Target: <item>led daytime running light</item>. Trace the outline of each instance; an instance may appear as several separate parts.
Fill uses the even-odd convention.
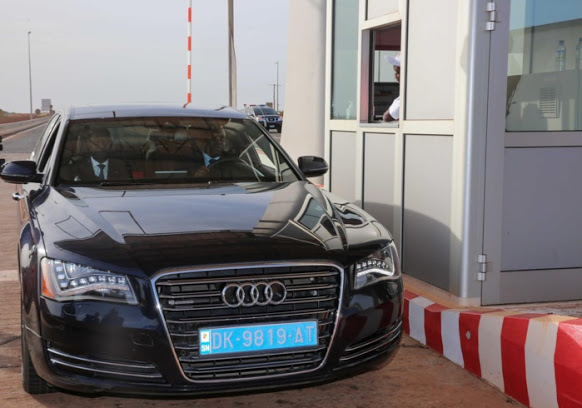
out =
[[[45,258],[41,261],[42,281],[42,294],[46,297],[61,301],[68,300],[77,300],[85,298],[103,299],[126,302],[130,304],[137,304],[135,296],[126,276],[96,269],[91,267]]]

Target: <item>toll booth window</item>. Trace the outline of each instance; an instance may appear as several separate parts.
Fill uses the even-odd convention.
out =
[[[399,82],[401,38],[401,24],[370,31],[370,57],[369,72],[370,82],[368,94],[369,103],[368,106],[368,122],[391,122],[398,123],[400,111],[400,86]]]
[[[507,87],[506,122],[506,129],[513,132],[528,131],[582,131],[582,8],[579,0],[564,0],[559,2],[547,0],[520,0],[511,2]]]
[[[331,119],[342,119],[352,120],[356,119],[357,105],[357,78],[358,56],[358,36],[359,4],[358,0],[333,0],[333,38],[332,55],[333,61],[331,99]]]

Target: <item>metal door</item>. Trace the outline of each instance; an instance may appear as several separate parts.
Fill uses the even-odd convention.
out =
[[[491,24],[486,154],[483,251],[487,267],[482,289],[482,304],[492,304],[570,300],[582,298],[582,64],[577,54],[582,52],[582,5],[579,0],[520,0],[504,1],[498,0],[487,5],[496,23]]]

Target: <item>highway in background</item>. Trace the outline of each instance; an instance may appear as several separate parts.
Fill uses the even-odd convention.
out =
[[[16,245],[19,228],[16,218],[16,203],[10,198],[15,186],[0,181],[0,297],[2,304],[0,308],[0,407],[22,407],[77,408],[82,406],[97,407],[136,408],[158,407],[271,408],[342,408],[429,407],[450,408],[461,407],[474,408],[485,407],[489,408],[521,406],[473,375],[405,335],[402,346],[393,361],[383,369],[340,381],[312,387],[271,392],[206,398],[174,398],[170,399],[152,398],[145,399],[113,396],[82,396],[64,392],[33,396],[22,391],[20,373],[20,297],[17,273]],[[27,158],[41,134],[43,126],[9,137],[4,144],[5,149],[0,156],[12,160]]]
[[[6,154],[17,153],[25,153],[29,154],[34,148],[46,124],[45,122],[43,124],[28,130],[9,136],[3,138],[3,143],[4,151],[0,153],[0,157],[5,157]]]

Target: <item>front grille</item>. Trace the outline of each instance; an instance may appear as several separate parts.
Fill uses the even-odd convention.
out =
[[[398,344],[402,330],[402,321],[394,326],[389,327],[379,331],[372,336],[358,342],[349,346],[345,349],[344,353],[340,359],[340,366],[342,367],[354,364],[369,359],[389,350],[395,345]]]
[[[94,378],[109,379],[117,381],[123,380],[134,383],[138,382],[153,383],[165,383],[166,381],[156,367],[156,366],[150,363],[130,361],[118,361],[106,360],[99,358],[75,355],[58,350],[49,344],[47,348],[49,359],[52,365],[63,371]]]
[[[176,273],[163,276],[155,284],[165,320],[177,357],[186,376],[195,381],[231,380],[296,373],[315,369],[321,365],[326,355],[335,326],[342,279],[340,270],[331,266],[273,266],[275,267],[230,269]],[[298,321],[303,320],[318,320],[319,346],[310,349],[276,350],[250,355],[242,354],[199,357],[198,329],[262,323],[276,323]],[[287,290],[287,296],[281,304],[275,305],[230,308],[222,300],[221,292],[227,284],[278,280],[284,284]]]

